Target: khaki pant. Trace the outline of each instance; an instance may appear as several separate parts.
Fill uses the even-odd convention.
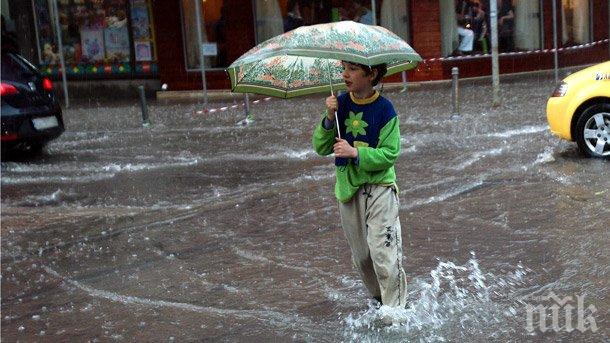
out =
[[[395,187],[368,184],[361,187],[351,200],[346,203],[339,203],[342,226],[351,250],[353,263],[361,275],[366,287],[373,297],[381,298],[383,305],[394,307],[406,307],[406,275],[402,267],[402,249],[401,228],[398,216],[399,202]]]

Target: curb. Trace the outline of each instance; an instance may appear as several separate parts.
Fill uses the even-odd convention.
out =
[[[186,100],[203,100],[203,92],[200,90],[189,90],[187,91],[157,91],[156,96],[157,100],[183,101]],[[220,90],[208,90],[208,100],[214,101],[227,100],[231,100],[243,102],[244,93],[234,93],[227,89]],[[553,69],[503,74],[499,75],[501,80],[513,80],[525,77],[538,76],[553,76]],[[446,79],[444,80],[435,80],[427,81],[407,82],[407,89],[419,89],[438,86],[451,85],[452,79]],[[485,76],[481,76],[465,78],[460,78],[460,82],[479,82],[493,79],[491,75]],[[383,88],[386,90],[403,89],[403,83],[399,82],[392,82],[390,83],[383,83]],[[572,66],[558,69],[564,73],[582,69],[595,64],[585,64],[587,65]],[[248,93],[251,102],[259,100],[265,100],[269,97],[263,95]]]

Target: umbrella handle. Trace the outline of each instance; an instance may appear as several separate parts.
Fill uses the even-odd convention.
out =
[[[337,129],[338,138],[341,139],[341,135],[339,127],[339,123],[337,115],[337,111],[334,111],[335,118]]]
[[[334,95],[332,80],[332,76],[331,73],[330,64],[327,64],[328,74],[330,86],[331,94],[333,97]],[[338,118],[337,115],[337,111],[334,111],[334,115],[336,123],[338,138],[341,139],[341,135],[340,131]]]

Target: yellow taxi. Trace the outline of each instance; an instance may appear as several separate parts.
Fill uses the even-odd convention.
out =
[[[565,78],[556,88],[547,103],[547,119],[552,133],[564,139],[576,142],[581,152],[588,156],[610,159],[610,60],[584,69]]]

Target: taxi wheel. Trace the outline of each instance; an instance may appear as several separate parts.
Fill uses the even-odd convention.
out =
[[[575,131],[575,138],[581,152],[590,157],[605,158],[610,158],[610,104],[604,103],[594,105],[586,109],[582,114],[578,120]]]
[[[33,143],[29,144],[27,151],[28,154],[33,155],[37,155],[41,154],[46,144],[37,142],[35,143]]]

